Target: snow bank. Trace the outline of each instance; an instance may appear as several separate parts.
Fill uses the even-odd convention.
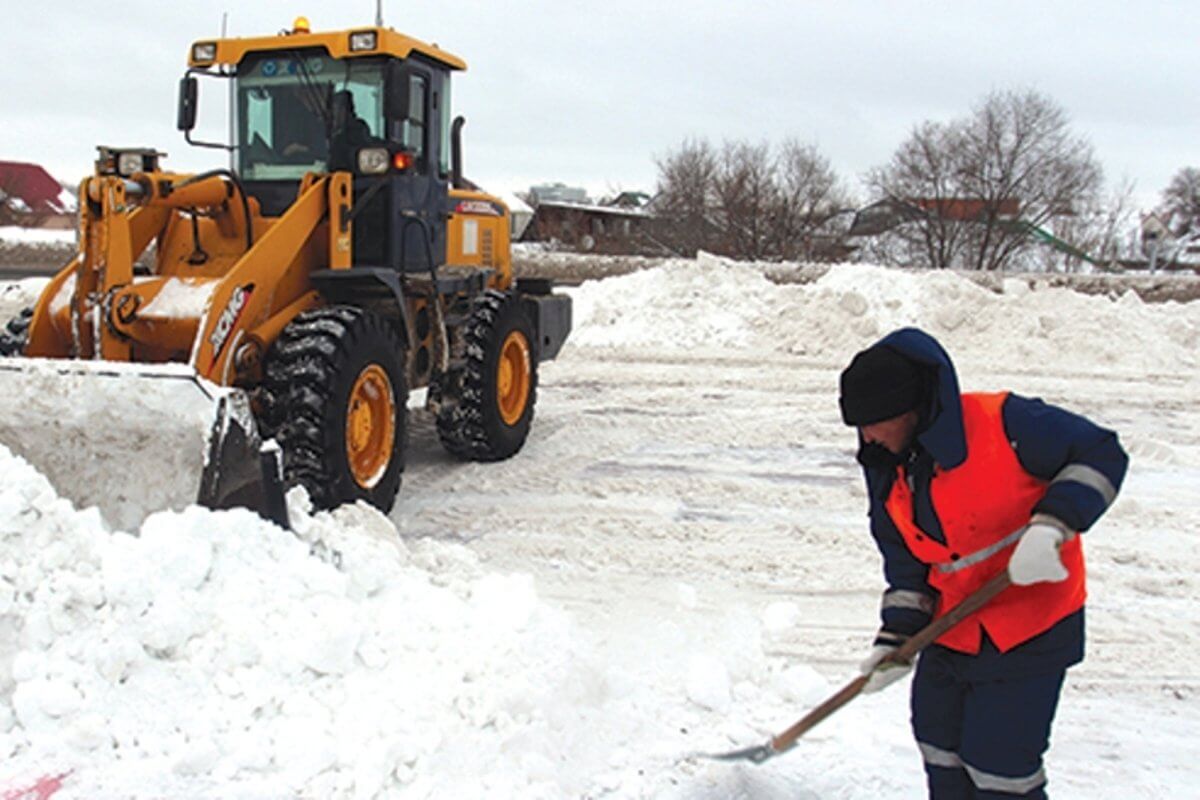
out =
[[[953,355],[1016,369],[1035,362],[1084,363],[1134,371],[1200,363],[1200,304],[1145,304],[1130,290],[1117,300],[1039,285],[1033,277],[1012,277],[997,294],[951,272],[920,272],[850,264],[836,265],[811,285],[775,285],[754,266],[703,255],[697,260],[672,260],[655,269],[583,284],[574,291],[576,327],[568,343],[575,346],[624,347],[688,350],[716,347],[765,349],[824,360],[842,358],[895,328],[915,324],[939,338]]]
[[[581,735],[555,715],[563,696],[597,682],[564,617],[540,602],[528,577],[486,574],[468,549],[426,541],[407,548],[386,518],[364,506],[344,507],[331,514],[308,515],[292,495],[298,537],[240,511],[215,513],[198,508],[150,516],[136,535],[107,531],[96,512],[77,511],[26,464],[0,447],[0,540],[0,789],[26,777],[72,773],[65,796],[372,795],[385,788],[405,787],[418,797],[470,796],[481,785],[492,796],[554,797],[579,790],[555,764]],[[522,766],[492,769],[501,760]]]
[[[76,241],[76,232],[72,229],[33,228],[18,226],[0,226],[0,241],[27,244],[51,244],[74,245]]]
[[[572,344],[594,346],[647,346],[669,349],[693,349],[701,347],[748,347],[755,343],[754,322],[766,312],[769,298],[781,291],[752,266],[713,258],[697,260],[672,260],[658,267],[598,281],[587,281],[574,292],[574,328],[568,341]]]
[[[196,507],[151,515],[135,535],[108,529],[94,510],[78,511],[24,461],[0,449],[0,703],[0,796],[65,774],[59,798],[106,796],[354,796],[558,798],[609,792],[628,797],[703,796],[677,787],[698,770],[678,761],[691,745],[667,719],[675,717],[694,727],[756,737],[744,722],[721,723],[735,696],[754,708],[815,699],[829,688],[810,670],[767,667],[755,620],[737,619],[719,656],[690,644],[678,626],[667,625],[686,677],[677,692],[631,675],[602,657],[569,617],[539,599],[530,576],[488,573],[468,548],[429,540],[404,544],[390,521],[365,504],[312,515],[298,490],[289,497],[296,534],[277,528],[244,511],[214,512]],[[651,620],[642,620],[651,638],[664,639]]]

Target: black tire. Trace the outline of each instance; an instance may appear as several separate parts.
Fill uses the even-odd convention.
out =
[[[0,356],[17,356],[22,355],[28,340],[29,330],[34,308],[28,307],[23,309],[19,314],[8,321],[4,329],[0,331]]]
[[[521,449],[528,435],[533,420],[537,388],[537,358],[533,349],[535,341],[532,324],[516,296],[495,290],[487,290],[476,299],[463,334],[466,363],[462,370],[446,377],[438,391],[443,404],[436,421],[439,438],[447,451],[460,458],[477,461],[496,461],[509,458]],[[523,404],[509,409],[506,419],[498,397],[497,382],[500,374],[502,349],[514,334],[524,338],[527,351],[525,379],[528,390]]]
[[[275,438],[283,451],[284,479],[287,486],[304,485],[318,509],[364,499],[387,513],[392,508],[401,482],[407,438],[407,397],[403,344],[393,326],[381,316],[350,306],[333,306],[302,313],[285,328],[267,354],[260,408],[260,421],[264,438]],[[365,480],[356,476],[347,445],[347,426],[352,392],[367,373],[375,377],[384,374],[391,388],[394,426],[385,462]],[[389,438],[375,419],[381,448]]]

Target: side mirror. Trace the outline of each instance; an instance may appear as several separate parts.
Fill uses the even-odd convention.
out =
[[[185,132],[193,130],[196,124],[198,93],[198,81],[194,76],[188,75],[183,78],[180,83],[178,104],[177,129]]]

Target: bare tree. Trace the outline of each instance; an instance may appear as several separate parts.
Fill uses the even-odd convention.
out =
[[[680,148],[656,159],[659,174],[655,199],[653,203],[658,223],[655,227],[656,237],[671,249],[686,255],[694,255],[698,249],[712,249],[716,228],[710,212],[714,194],[714,180],[717,170],[717,153],[706,140],[690,139],[684,141]]]
[[[876,193],[896,202],[919,206],[923,211],[914,224],[894,233],[918,266],[988,270],[1035,265],[1036,240],[1029,234],[1052,221],[1097,206],[1103,173],[1087,141],[1071,133],[1065,111],[1048,97],[1033,91],[1018,92],[1006,91],[988,94],[969,117],[943,124],[928,122],[918,126],[887,165],[868,173],[868,183]]]
[[[777,185],[776,209],[772,215],[773,249],[781,258],[812,260],[829,255],[822,247],[818,236],[834,217],[847,208],[850,203],[849,195],[840,182],[829,161],[812,145],[804,144],[794,139],[783,141],[775,166]]]
[[[718,150],[704,140],[686,140],[680,148],[658,159],[658,193],[653,202],[658,239],[678,252],[690,255],[701,249],[735,257],[753,259],[826,258],[841,254],[836,245],[844,238],[829,223],[848,201],[848,195],[830,164],[813,146],[787,139],[777,150],[767,143],[725,142]]]
[[[959,196],[960,156],[965,148],[962,142],[965,132],[961,123],[945,124],[927,121],[916,126],[886,165],[869,171],[866,182],[870,190],[884,200],[920,211],[914,204],[918,200],[929,201],[936,213],[918,213],[917,223],[895,228],[868,245],[866,252],[885,263],[942,269],[960,265],[964,257],[966,223],[936,212]]]
[[[988,96],[967,121],[960,188],[965,196],[985,201],[981,224],[972,229],[973,248],[966,268],[994,270],[1003,268],[1035,245],[1023,231],[1004,224],[1000,213],[1006,202],[1018,203],[1022,222],[1041,228],[1054,218],[1071,215],[1096,204],[1103,181],[1102,170],[1088,142],[1071,134],[1065,110],[1043,94],[1031,92],[997,92]]]
[[[754,145],[743,142],[725,142],[717,168],[713,178],[713,192],[719,223],[723,233],[725,251],[733,255],[757,260],[766,258],[771,254],[769,248],[773,240],[772,213],[778,206],[778,191],[774,178],[774,167],[769,145],[765,143]]]
[[[1179,170],[1172,178],[1168,186],[1163,193],[1163,211],[1166,218],[1168,228],[1173,235],[1180,237],[1200,232],[1200,168],[1186,167]]]

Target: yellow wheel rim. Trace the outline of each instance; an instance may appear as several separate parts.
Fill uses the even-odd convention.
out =
[[[391,382],[385,370],[377,364],[370,364],[361,371],[350,393],[347,408],[345,433],[347,462],[357,484],[364,489],[372,489],[383,476],[392,458],[395,432],[395,400]]]
[[[511,331],[502,344],[497,371],[496,389],[497,401],[501,417],[505,424],[511,426],[516,424],[521,418],[525,411],[531,389],[530,347],[525,335],[519,331]]]

